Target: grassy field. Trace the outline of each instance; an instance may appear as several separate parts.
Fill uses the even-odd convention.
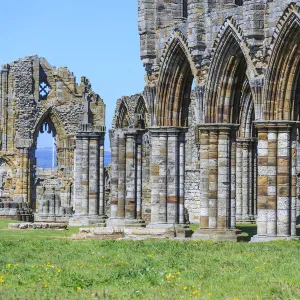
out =
[[[145,241],[102,241],[98,240],[72,241],[70,235],[78,232],[78,228],[71,228],[66,231],[7,231],[7,220],[0,220],[0,299],[189,299],[193,298],[206,299],[300,299],[300,242],[296,241],[259,244],[251,243],[227,243],[168,241],[157,240]],[[243,230],[251,235],[255,233],[255,226],[243,226]]]

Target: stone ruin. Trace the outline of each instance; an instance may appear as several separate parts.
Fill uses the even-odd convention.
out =
[[[194,239],[238,240],[237,222],[256,222],[258,230],[252,241],[296,238],[296,225],[300,218],[300,104],[300,1],[276,0],[208,0],[139,0],[138,4],[141,59],[145,68],[145,89],[139,94],[118,99],[112,128],[109,132],[112,161],[105,174],[103,166],[104,108],[102,100],[92,92],[88,80],[83,77],[80,85],[76,85],[73,75],[65,68],[56,70],[43,59],[35,57],[23,59],[3,67],[1,75],[1,134],[2,196],[34,210],[38,209],[37,216],[46,219],[70,218],[71,224],[105,224],[105,204],[109,205],[109,215],[106,228],[82,229],[83,235],[103,237],[162,236],[185,237],[191,235],[185,223],[199,223],[199,227],[193,235]],[[35,146],[37,133],[45,123],[58,136],[58,171],[50,178],[41,178],[37,181],[34,159]],[[76,213],[69,217],[71,206]],[[43,205],[39,209],[37,199]]]
[[[53,222],[69,221],[78,224],[103,223],[105,219],[104,206],[104,148],[105,126],[105,106],[102,99],[91,88],[91,84],[87,78],[83,77],[78,85],[73,74],[65,67],[57,69],[49,64],[45,59],[37,56],[23,58],[6,65],[2,66],[0,84],[1,118],[0,159],[0,217],[13,217],[25,221],[23,215],[32,214],[26,221],[31,221],[34,213],[36,221]],[[56,137],[57,165],[54,170],[42,170],[37,168],[35,155],[38,134],[44,130]]]

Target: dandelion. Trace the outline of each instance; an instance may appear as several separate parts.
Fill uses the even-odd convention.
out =
[[[233,300],[238,300],[238,298],[236,297],[234,297]]]
[[[80,291],[82,289],[79,285],[77,288],[77,291]]]
[[[201,295],[199,292],[198,294],[199,298]]]
[[[180,281],[181,279],[179,276],[178,280]]]
[[[5,281],[3,280],[4,276],[0,276],[0,283],[3,283]]]
[[[48,288],[48,284],[44,284],[44,288]]]
[[[56,271],[59,273],[62,271],[59,269]]]
[[[106,256],[101,256],[102,259],[106,258],[104,257]]]
[[[177,275],[180,275],[182,273],[178,272],[177,271]]]
[[[211,296],[213,294],[210,292],[208,292],[208,296]]]
[[[11,264],[7,264],[7,267],[8,269],[11,268]]]
[[[185,285],[183,289],[186,291],[188,289],[187,285],[186,287]]]

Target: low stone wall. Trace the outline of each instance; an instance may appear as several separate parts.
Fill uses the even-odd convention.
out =
[[[67,224],[65,223],[9,223],[8,225],[8,229],[17,230],[27,230],[34,229],[43,230],[47,229],[56,230],[63,230],[67,229]]]

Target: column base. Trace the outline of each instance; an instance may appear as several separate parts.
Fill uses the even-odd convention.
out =
[[[73,215],[69,220],[69,226],[85,226],[96,225],[99,227],[104,227],[106,226],[107,216],[103,215],[104,216],[98,216],[80,215]]]
[[[300,237],[298,236],[277,236],[279,235],[273,236],[260,235],[256,235],[251,238],[251,242],[268,242],[280,240],[286,240],[284,241],[293,240],[300,240]]]
[[[237,242],[241,240],[243,238],[240,230],[236,229],[203,229],[199,228],[198,230],[197,228],[192,237],[193,240],[202,240],[221,241],[228,241]]]
[[[107,225],[107,227],[117,228],[126,227],[145,227],[146,225],[144,220],[140,219],[134,219],[116,218],[109,218],[106,223]]]

